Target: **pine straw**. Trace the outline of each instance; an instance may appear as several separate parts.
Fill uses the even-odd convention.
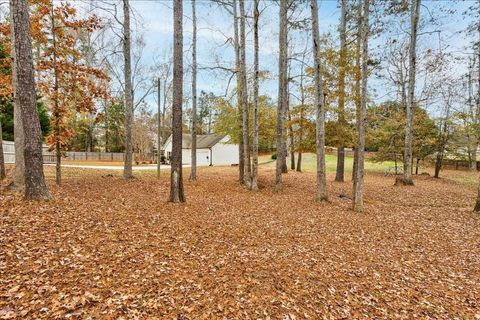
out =
[[[78,178],[80,170],[66,169],[64,187],[58,188],[49,181],[55,200],[41,203],[22,203],[20,197],[7,193],[0,196],[0,318],[35,319],[43,318],[144,319],[410,319],[479,319],[480,312],[480,219],[471,212],[476,190],[450,180],[438,180],[428,177],[415,177],[415,187],[393,187],[394,178],[372,175],[366,177],[366,213],[352,213],[350,199],[338,196],[351,194],[351,183],[329,183],[331,203],[316,204],[313,200],[314,174],[289,173],[285,175],[283,193],[273,193],[273,172],[263,168],[260,183],[263,188],[256,195],[241,188],[236,181],[236,168],[204,168],[199,171],[199,182],[190,183],[185,179],[187,203],[180,206],[168,203],[168,176],[157,182],[154,173],[144,173],[131,182],[122,180],[118,171],[108,175],[99,171],[90,171]]]

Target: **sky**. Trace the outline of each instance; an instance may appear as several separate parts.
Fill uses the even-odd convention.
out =
[[[231,42],[233,35],[232,18],[225,9],[210,1],[196,0],[196,7],[198,24],[197,53],[198,71],[197,86],[198,92],[203,91],[212,92],[217,95],[225,95],[227,88],[233,89],[235,79],[228,85],[231,73],[210,69],[216,66],[231,68],[234,64],[234,51]],[[472,18],[466,18],[461,15],[474,1],[430,1],[422,1],[421,16],[421,31],[419,37],[418,51],[439,50],[441,45],[443,50],[447,50],[461,57],[465,57],[465,51],[471,40],[460,32],[465,29]],[[133,16],[132,28],[135,34],[143,37],[145,46],[142,52],[141,63],[147,68],[153,67],[156,63],[171,61],[173,37],[173,21],[172,0],[130,0]],[[270,95],[274,101],[277,97],[278,41],[278,3],[274,1],[260,1],[260,70],[268,72],[269,77],[260,84],[260,94]],[[375,11],[371,17],[372,21],[381,21],[386,23],[391,32],[373,37],[370,41],[371,55],[378,58],[388,44],[387,37],[400,39],[408,34],[408,19],[393,21],[383,16],[381,11]],[[320,30],[322,34],[331,33],[336,44],[338,44],[337,30],[340,12],[337,1],[331,0],[319,0],[319,16]],[[190,73],[192,25],[191,16],[191,1],[184,1],[184,52],[185,74],[184,91],[186,95],[190,95],[191,77]],[[376,102],[392,98],[391,85],[374,75],[370,79],[370,91]],[[293,47],[291,52],[298,52],[310,44],[311,37],[309,32],[294,30],[288,36]],[[250,21],[247,25],[247,64],[250,69],[253,65],[253,37]],[[466,65],[460,60],[452,72],[460,74],[466,72]],[[153,109],[155,104],[154,95],[150,94],[144,99]],[[309,7],[307,7],[296,17],[310,17]],[[246,1],[246,14],[251,14],[253,1]],[[292,73],[298,72],[299,65],[292,65]],[[454,9],[454,13],[444,14],[445,9]],[[432,17],[436,17],[436,24],[430,21]],[[155,74],[149,71],[147,77]],[[96,14],[103,15],[102,11]]]

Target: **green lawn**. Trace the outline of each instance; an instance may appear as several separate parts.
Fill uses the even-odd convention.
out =
[[[365,167],[366,171],[375,172],[383,172],[389,168],[394,167],[394,162],[390,161],[379,163],[366,160]],[[310,172],[314,172],[316,169],[316,155],[312,153],[302,154],[302,171]],[[328,154],[330,155],[326,155],[326,167],[328,173],[334,173],[336,170],[336,163],[337,159],[336,155],[332,155]],[[260,157],[260,164],[267,166],[275,167],[275,162],[271,160],[271,155],[264,155]],[[352,171],[353,163],[353,157],[345,157],[345,170],[347,173]],[[287,158],[287,164],[290,165],[290,158]]]

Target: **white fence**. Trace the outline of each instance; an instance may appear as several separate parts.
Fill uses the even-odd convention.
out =
[[[98,152],[79,152],[67,151],[61,161],[124,161],[124,153]],[[5,163],[9,164],[13,164],[15,161],[15,151],[14,142],[10,141],[2,141],[3,147],[4,159]],[[55,153],[48,150],[48,146],[43,145],[43,159],[44,163],[55,163]]]

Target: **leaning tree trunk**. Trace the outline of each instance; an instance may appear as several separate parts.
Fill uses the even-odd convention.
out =
[[[404,167],[403,179],[402,184],[405,185],[413,185],[412,172],[413,125],[413,117],[414,113],[413,110],[415,102],[415,87],[416,65],[416,52],[417,30],[419,15],[420,4],[421,0],[412,0],[411,7],[411,23],[410,38],[409,61],[409,78],[408,93],[406,109],[406,127],[405,144]]]
[[[2,180],[6,177],[5,164],[4,159],[3,142],[2,125],[0,121],[0,180]]]
[[[197,167],[197,160],[196,156],[197,152],[197,92],[196,88],[197,74],[197,58],[196,54],[197,34],[196,9],[195,0],[191,0],[192,8],[192,23],[193,27],[192,42],[192,128],[191,163],[190,181],[196,181],[197,179],[196,171]]]
[[[363,12],[361,34],[362,53],[361,58],[361,105],[358,116],[357,131],[357,140],[356,147],[357,157],[354,181],[353,209],[357,212],[362,212],[364,209],[363,197],[364,189],[364,160],[365,138],[365,125],[367,96],[368,80],[368,72],[367,68],[368,56],[369,19],[369,0],[363,0]]]
[[[25,199],[30,200],[50,199],[50,195],[46,185],[43,170],[42,147],[42,137],[38,113],[36,106],[36,93],[35,86],[31,36],[29,14],[29,5],[27,0],[10,0],[10,9],[12,24],[14,63],[14,81],[15,85],[14,90],[15,104],[20,108],[23,128],[29,128],[24,133],[24,150],[23,150],[25,169]]]
[[[245,173],[244,152],[243,138],[243,134],[242,127],[243,129],[242,118],[242,101],[243,97],[242,92],[241,66],[240,52],[239,31],[237,18],[237,0],[233,0],[232,4],[233,8],[234,35],[235,62],[237,89],[236,87],[238,117],[237,117],[239,148],[239,181],[242,185],[244,182]]]
[[[130,13],[129,0],[123,0],[123,12],[124,16],[123,27],[123,35],[124,71],[125,92],[124,93],[125,123],[125,149],[124,172],[123,174],[125,179],[129,179],[133,178],[132,168],[133,156],[132,131],[133,121],[133,91],[131,67],[131,48]]]
[[[341,21],[339,30],[340,36],[340,69],[339,73],[338,96],[338,122],[340,138],[337,148],[337,164],[335,181],[344,182],[345,160],[345,138],[347,127],[345,116],[345,86],[346,64],[346,56],[347,52],[346,43],[346,0],[341,0]]]
[[[287,87],[288,83],[287,66],[287,27],[288,29],[287,20],[287,13],[288,7],[287,0],[280,0],[279,25],[279,73],[278,75],[279,79],[278,96],[276,138],[277,159],[276,160],[276,170],[275,189],[277,192],[281,190],[282,186],[282,176],[283,166],[286,165],[286,150],[284,150],[285,142],[284,144],[285,134],[285,105],[287,97]]]
[[[239,4],[240,6],[240,45],[241,87],[242,98],[241,102],[242,108],[242,137],[243,143],[244,165],[245,166],[244,173],[244,183],[247,189],[251,189],[251,167],[249,143],[249,124],[247,86],[246,61],[246,57],[245,53],[246,49],[245,20],[246,20],[244,4],[245,0],[240,0]]]
[[[314,77],[315,91],[316,121],[316,144],[317,166],[316,183],[317,181],[316,192],[316,201],[328,201],[328,194],[326,178],[325,147],[325,120],[324,103],[323,86],[322,69],[320,55],[320,41],[318,19],[318,15],[317,0],[311,0],[312,33],[313,43],[313,53],[315,73]]]
[[[258,0],[254,0],[253,8],[254,12],[253,30],[254,34],[254,69],[253,92],[253,139],[252,143],[253,151],[252,157],[253,162],[252,173],[251,187],[252,191],[258,191],[258,151],[259,129],[259,113],[258,106],[259,84],[259,44],[258,27],[259,15]]]
[[[182,173],[182,111],[183,89],[183,8],[182,0],[174,0],[174,59],[172,113],[172,150],[171,173],[171,178],[170,201],[176,203],[185,202]]]

